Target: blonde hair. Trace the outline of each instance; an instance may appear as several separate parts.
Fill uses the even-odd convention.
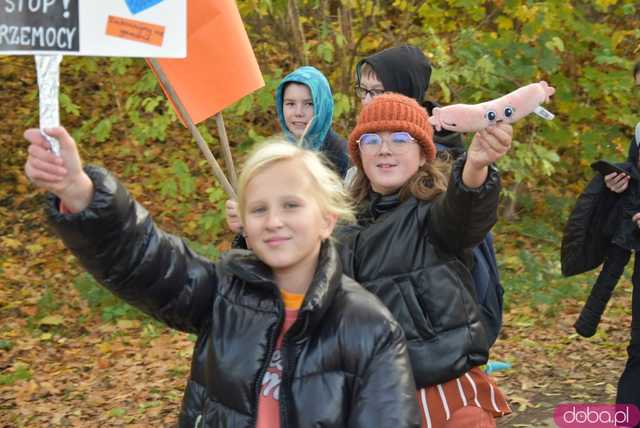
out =
[[[289,160],[295,160],[299,161],[312,180],[314,197],[323,212],[336,215],[340,223],[353,223],[355,219],[352,201],[347,192],[340,177],[328,166],[328,162],[321,154],[298,147],[281,138],[276,138],[267,141],[256,149],[246,161],[239,179],[238,190],[238,212],[243,222],[246,214],[246,189],[250,181],[258,174],[278,163]]]
[[[406,181],[401,187],[399,191],[400,199],[403,201],[412,196],[418,199],[427,201],[431,200],[445,191],[448,185],[451,168],[452,163],[450,159],[437,158],[432,161],[428,161],[418,168],[417,172]],[[350,187],[352,197],[358,205],[367,200],[371,186],[369,179],[364,172],[363,168],[357,168],[356,174]]]

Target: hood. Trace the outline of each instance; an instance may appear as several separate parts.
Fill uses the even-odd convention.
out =
[[[410,45],[403,45],[395,47],[389,48],[368,57],[359,62],[356,67],[356,71],[357,81],[360,82],[360,69],[365,62],[371,66],[384,86],[385,91],[389,91],[399,93],[412,98],[421,103],[424,98],[429,85],[431,73],[431,65],[420,49]]]
[[[297,83],[306,85],[310,90],[312,98],[314,111],[313,121],[306,135],[304,144],[305,148],[309,148],[315,150],[319,150],[324,145],[324,140],[332,125],[333,106],[333,98],[329,83],[325,76],[316,68],[309,66],[304,66],[297,69],[283,78],[276,91],[276,108],[280,125],[287,138],[292,142],[296,142],[296,138],[287,128],[283,112],[283,98],[285,86],[289,83]]]

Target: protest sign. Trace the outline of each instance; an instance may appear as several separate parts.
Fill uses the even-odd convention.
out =
[[[182,58],[186,56],[186,0],[114,0],[106,1],[84,0],[0,0],[0,54],[13,55],[56,54],[73,55]]]

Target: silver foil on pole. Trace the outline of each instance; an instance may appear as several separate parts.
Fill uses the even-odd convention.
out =
[[[60,157],[60,151],[59,142],[54,138],[47,135],[44,131],[45,128],[57,127],[60,126],[59,111],[59,67],[63,55],[35,55],[39,93],[39,110],[40,118],[39,125],[41,133],[48,142],[53,153]]]

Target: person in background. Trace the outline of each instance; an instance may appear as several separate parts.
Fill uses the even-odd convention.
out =
[[[389,48],[362,59],[356,66],[356,80],[355,91],[364,106],[377,96],[387,92],[399,93],[414,99],[427,110],[429,115],[438,104],[425,98],[429,86],[431,74],[431,64],[419,48],[409,45],[402,45]],[[503,289],[500,280],[492,234],[489,232],[479,244],[472,250],[474,262],[471,269],[478,302],[480,303],[490,344],[497,340],[502,325]],[[434,130],[433,139],[439,156],[445,159],[456,159],[466,151],[460,134],[443,129],[439,131]],[[352,169],[350,175],[354,173],[356,169]]]
[[[603,313],[624,270],[630,259],[632,253],[635,253],[632,281],[633,286],[632,301],[632,314],[630,342],[627,349],[628,357],[624,370],[619,380],[617,391],[616,404],[633,404],[640,408],[640,258],[638,254],[640,247],[640,182],[636,179],[631,179],[631,175],[640,176],[640,122],[635,127],[635,136],[630,142],[627,161],[623,165],[628,173],[612,173],[603,177],[607,190],[619,195],[606,223],[612,226],[613,231],[610,243],[606,249],[603,267],[574,326],[577,332],[584,337],[590,337],[594,335]],[[640,60],[633,68],[632,73],[636,90],[640,89]]]
[[[296,143],[303,139],[303,147],[323,153],[339,175],[344,177],[349,166],[349,160],[346,140],[337,134],[332,128],[332,121],[334,106],[333,97],[329,83],[324,75],[316,68],[309,66],[302,66],[284,77],[277,88],[275,97],[277,114],[281,128],[289,141]]]
[[[300,144],[304,147],[322,153],[334,169],[341,177],[345,176],[350,166],[346,140],[331,129],[334,104],[332,94],[329,83],[324,75],[316,68],[309,66],[303,66],[290,73],[282,79],[277,88],[275,97],[277,114],[280,125],[287,140],[294,144]],[[242,231],[241,223],[238,213],[238,204],[233,198],[226,201],[225,209],[227,224],[231,231],[238,234]],[[237,236],[234,242],[238,242],[241,236]]]

